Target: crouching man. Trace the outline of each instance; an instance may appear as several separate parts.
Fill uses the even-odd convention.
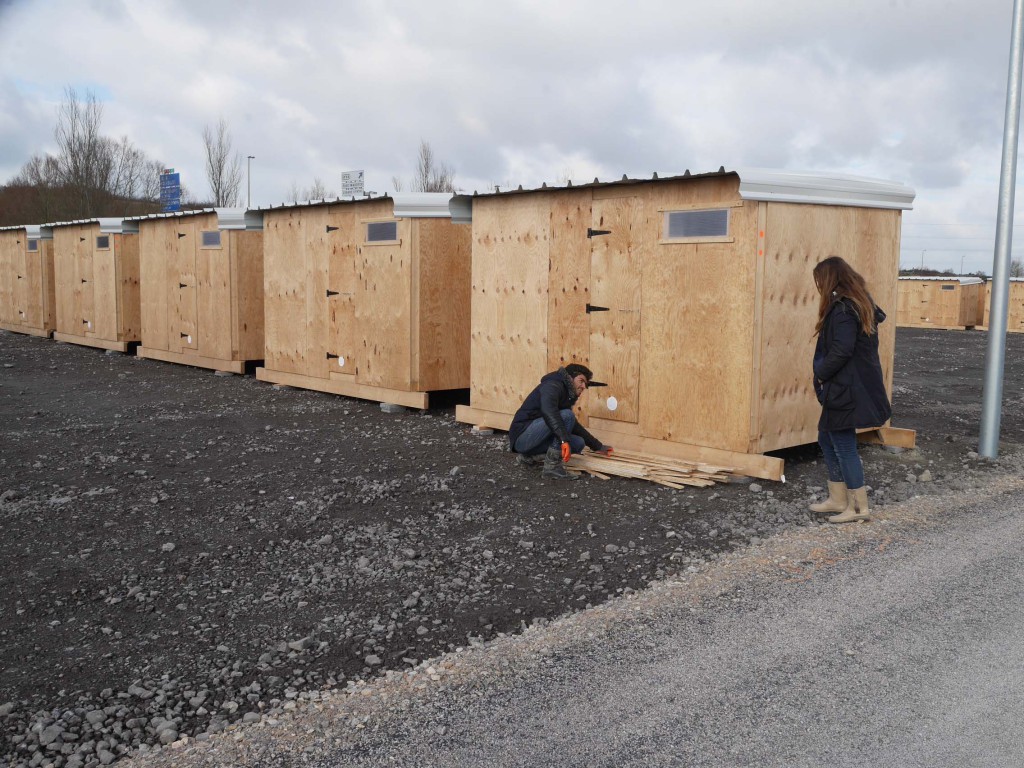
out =
[[[581,453],[584,447],[607,454],[611,454],[612,448],[604,445],[577,422],[572,407],[587,388],[593,375],[590,369],[580,364],[571,364],[543,376],[539,384],[526,398],[514,416],[509,431],[510,446],[512,451],[518,454],[517,460],[521,465],[530,466],[540,463],[543,454],[543,476],[561,479],[576,480],[578,476],[567,472],[562,464],[569,461],[571,453]]]

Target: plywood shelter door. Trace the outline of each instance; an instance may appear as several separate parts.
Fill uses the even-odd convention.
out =
[[[93,241],[95,247],[93,253],[93,289],[92,293],[93,311],[91,322],[90,335],[109,340],[117,340],[117,320],[118,316],[117,295],[117,274],[115,256],[118,236],[111,234],[106,236],[106,248],[100,248],[94,236]]]
[[[24,239],[20,239],[14,258],[14,281],[15,321],[20,324],[32,327],[34,323],[29,310],[30,298],[30,291],[28,271],[30,259]]]
[[[637,423],[639,410],[639,385],[641,334],[641,274],[640,251],[637,245],[641,233],[635,229],[640,207],[636,197],[620,197],[608,199],[594,199],[592,207],[592,225],[588,233],[591,240],[591,300],[588,310],[590,321],[590,366],[594,373],[594,379],[608,385],[591,389],[587,395],[590,416],[625,422]]]
[[[75,239],[74,253],[75,275],[73,288],[76,330],[72,332],[85,336],[93,336],[94,321],[93,246],[91,229],[82,227]]]
[[[196,228],[194,222],[180,221],[175,228],[175,241],[169,265],[172,290],[176,292],[170,309],[171,319],[169,334],[170,350],[178,352],[189,350],[197,351],[199,346],[198,334],[197,309]]]
[[[329,263],[328,268],[328,299],[330,331],[329,336],[331,372],[355,376],[356,368],[356,338],[355,315],[356,271],[355,265],[356,251],[356,238],[361,236],[361,231],[355,211],[338,206],[330,208],[324,231],[328,240]]]
[[[24,321],[26,325],[35,328],[44,328],[44,308],[43,304],[44,288],[44,276],[42,248],[43,244],[39,243],[36,251],[25,251],[22,279],[18,281],[24,297],[20,304],[25,312]]]

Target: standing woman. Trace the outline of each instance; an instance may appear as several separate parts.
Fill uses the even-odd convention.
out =
[[[819,443],[823,451],[828,474],[829,497],[826,501],[809,506],[812,511],[820,513],[837,513],[828,518],[830,523],[843,523],[869,519],[869,511],[862,463],[857,450],[856,429],[881,427],[892,415],[886,392],[878,352],[877,325],[885,320],[885,313],[874,304],[862,276],[840,257],[830,256],[814,266],[813,277],[820,296],[816,329],[817,340],[813,363],[815,390],[822,409],[819,425]]]

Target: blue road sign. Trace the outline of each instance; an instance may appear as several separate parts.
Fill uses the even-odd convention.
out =
[[[181,197],[180,174],[176,173],[164,173],[160,175],[160,199],[163,212],[173,212],[181,210]]]

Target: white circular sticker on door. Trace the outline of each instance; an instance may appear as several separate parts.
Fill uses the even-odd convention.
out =
[[[192,344],[192,336],[190,335],[188,336],[187,337],[187,342],[188,344]]]
[[[91,321],[87,321],[87,328],[92,329],[92,323]]]
[[[618,404],[616,396],[609,396],[606,401],[607,407],[610,411],[616,411]]]
[[[344,356],[339,356],[338,359],[338,363],[339,367],[344,367],[345,363],[345,359]]]

